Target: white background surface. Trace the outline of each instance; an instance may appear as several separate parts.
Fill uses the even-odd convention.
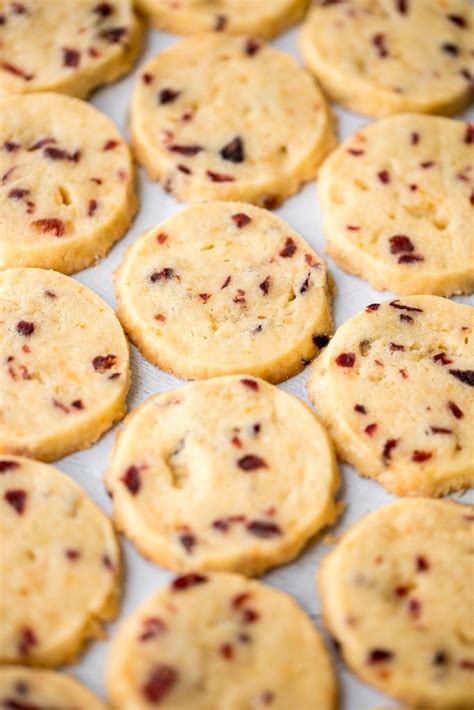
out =
[[[107,258],[94,267],[83,271],[74,277],[100,295],[107,302],[115,308],[112,274],[122,259],[127,246],[142,233],[184,207],[163,191],[159,184],[150,182],[140,169],[139,180],[141,207],[134,223],[125,238],[117,244]],[[314,577],[319,561],[330,547],[319,539],[311,542],[299,559],[266,575],[263,579],[266,583],[291,593],[306,610],[321,631],[320,604],[315,590]],[[101,480],[115,435],[112,430],[90,449],[70,456],[58,463],[59,468],[74,478],[106,512],[110,512],[111,506]],[[172,577],[169,572],[145,561],[128,542],[122,540],[126,568],[124,593],[121,610],[121,619]],[[339,533],[367,513],[393,500],[377,483],[359,478],[351,467],[343,465],[340,497],[347,505],[346,511],[331,532]],[[296,196],[288,200],[277,212],[312,245],[320,255],[324,255],[324,241],[314,182],[310,183]],[[391,294],[376,292],[360,279],[346,275],[328,258],[328,265],[335,279],[337,290],[334,306],[335,326],[339,326],[369,303],[389,298]],[[132,385],[129,397],[129,409],[135,408],[152,394],[180,386],[180,381],[156,368],[143,359],[136,349],[132,347]],[[395,704],[360,682],[346,670],[340,659],[334,657],[340,688],[340,710],[369,710],[377,705],[388,706]],[[133,72],[115,85],[96,92],[91,102],[110,116],[125,136],[129,99],[138,70],[136,66]],[[98,694],[104,696],[104,676],[108,641],[90,643],[79,663],[72,668],[73,673]],[[147,44],[138,65],[179,38],[149,30]],[[345,138],[369,120],[338,109],[339,139]],[[308,367],[301,374],[283,384],[283,388],[308,401],[305,386],[310,371]],[[272,43],[278,48],[294,55],[301,63],[296,44],[297,30],[292,30]],[[113,634],[117,624],[111,624],[108,629],[109,639]],[[462,117],[474,120],[473,109]],[[308,710],[304,708],[288,708],[288,710]],[[463,302],[468,302],[467,298],[458,298]]]

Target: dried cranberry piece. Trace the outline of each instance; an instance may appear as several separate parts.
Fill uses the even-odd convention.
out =
[[[35,329],[34,323],[23,320],[21,320],[16,324],[16,329],[19,334],[25,337],[28,337],[32,335]]]
[[[171,144],[167,148],[170,152],[174,152],[183,155],[191,157],[196,155],[204,150],[203,146],[197,145],[183,145]]]
[[[395,588],[395,594],[399,597],[406,597],[409,592],[409,588],[406,586],[401,585]]]
[[[181,544],[189,555],[193,550],[197,543],[196,536],[191,533],[186,532],[180,535],[179,540]]]
[[[386,649],[373,649],[368,652],[367,658],[367,663],[371,665],[387,662],[392,660],[394,656],[393,652]]]
[[[174,591],[183,591],[188,589],[194,586],[202,584],[207,582],[208,578],[202,574],[196,573],[190,573],[178,577],[171,583],[171,589]]]
[[[356,357],[355,353],[351,352],[346,353],[340,353],[335,359],[336,364],[341,367],[349,368],[353,367],[355,363]]]
[[[245,378],[240,380],[240,383],[250,389],[254,391],[258,391],[259,389],[259,385],[257,381],[251,379]]]
[[[228,520],[224,519],[217,519],[211,523],[213,528],[222,532],[227,532],[230,526],[230,522]]]
[[[287,237],[283,249],[279,253],[281,257],[286,258],[291,258],[297,250],[297,245],[291,237]]]
[[[359,149],[351,148],[347,150],[348,153],[354,156],[358,157],[365,154],[365,151],[361,149]],[[360,227],[356,228],[359,229],[359,228]]]
[[[310,274],[308,274],[306,278],[303,282],[299,290],[299,293],[302,294],[306,293],[308,291],[310,282]]]
[[[389,346],[391,351],[405,351],[405,347],[402,345],[391,342]]]
[[[144,73],[142,76],[142,78],[143,82],[147,85],[151,84],[153,80],[153,75],[150,73]],[[163,103],[161,100],[160,103]]]
[[[464,143],[469,144],[474,143],[474,123],[470,123],[466,124],[466,129],[464,139]]]
[[[235,177],[227,174],[218,173],[211,170],[207,170],[206,173],[210,180],[217,183],[230,182],[235,181]]]
[[[425,451],[421,450],[414,450],[413,454],[412,455],[412,461],[421,463],[432,458],[432,453],[430,452]]]
[[[383,33],[376,33],[372,38],[372,43],[376,49],[379,57],[383,58],[387,57],[389,53],[385,43],[387,39]]]
[[[130,466],[122,477],[121,480],[130,492],[132,495],[136,495],[139,491],[141,487],[141,480],[140,471],[138,467],[134,466]]]
[[[0,460],[0,474],[2,474],[20,467],[20,465],[17,461]]]
[[[432,660],[433,665],[443,665],[447,662],[448,658],[447,653],[442,649],[435,651]]]
[[[174,277],[174,269],[167,267],[158,272],[154,272],[150,277],[150,281],[153,283],[163,280],[167,281]]]
[[[139,641],[145,642],[162,634],[167,631],[167,626],[163,620],[157,617],[148,617],[142,620],[142,630],[139,636]]]
[[[27,9],[22,3],[18,2],[11,2],[11,8],[14,14],[21,15],[29,14],[28,10]]]
[[[205,303],[211,298],[211,294],[205,293],[200,293],[198,294],[201,300]]]
[[[409,600],[408,601],[407,610],[408,608],[408,612],[414,619],[419,618],[419,617],[421,613],[421,604],[419,600],[413,597]]]
[[[281,528],[274,523],[262,520],[254,520],[249,523],[246,527],[249,533],[257,537],[266,539],[281,535],[282,533]]]
[[[252,454],[248,454],[240,458],[237,462],[238,467],[245,471],[251,471],[256,470],[262,468],[268,468],[268,466],[264,460],[260,457]]]
[[[248,56],[253,57],[261,48],[263,44],[254,38],[248,38],[245,44],[245,52]]]
[[[365,406],[364,406],[360,404],[356,404],[354,407],[354,410],[359,413],[364,414],[364,415],[367,414],[367,410],[366,410]]]
[[[10,190],[8,194],[8,198],[17,199],[19,200],[31,193],[30,192],[29,190],[20,188],[14,188]]]
[[[408,4],[409,0],[396,0],[396,7],[399,13],[402,14],[408,14],[409,6]]]
[[[69,548],[65,550],[65,554],[67,558],[71,561],[77,561],[81,556],[81,554],[79,550],[73,548]]]
[[[425,161],[421,163],[420,164],[421,168],[425,169],[429,169],[430,168],[435,164],[434,161]]]
[[[221,655],[227,660],[232,660],[234,656],[234,649],[231,643],[225,643],[220,645],[219,650],[220,655]]]
[[[19,489],[8,489],[4,494],[4,499],[17,513],[19,515],[23,514],[25,507],[26,503],[27,495],[26,491]]]
[[[0,62],[0,68],[26,81],[31,81],[35,75],[26,72],[17,66],[11,63],[7,62]]]
[[[89,217],[93,216],[97,209],[98,205],[97,201],[95,199],[91,199],[88,204],[88,211],[87,213]]]
[[[415,567],[417,572],[426,572],[429,568],[430,566],[428,560],[422,555],[418,555],[415,559]]]
[[[423,310],[419,308],[415,307],[407,306],[403,304],[400,304],[398,299],[395,300],[389,303],[390,306],[395,309],[403,310],[411,312],[423,312]]]
[[[110,16],[114,12],[112,5],[108,2],[100,2],[97,6],[93,8],[93,12],[103,18]]]
[[[63,65],[67,67],[75,68],[79,66],[80,60],[80,52],[77,50],[65,47],[62,48],[63,58]]]
[[[15,152],[20,149],[21,146],[19,144],[15,143],[12,141],[5,141],[3,145],[3,148],[8,152]]]
[[[254,623],[258,620],[260,615],[255,610],[251,609],[243,609],[242,612],[242,623],[246,624],[250,624]]]
[[[458,56],[459,54],[459,47],[453,43],[443,43],[441,46],[442,51],[452,56]]]
[[[449,372],[451,375],[463,383],[469,386],[474,386],[474,370],[470,370],[450,369]]]
[[[235,163],[239,163],[244,162],[245,158],[245,153],[243,141],[241,136],[237,136],[225,146],[224,146],[220,152],[221,157],[225,160]]]
[[[390,175],[388,171],[386,170],[382,170],[377,174],[380,181],[384,184],[386,184],[390,183]]]
[[[237,594],[232,600],[232,607],[236,609],[240,608],[250,599],[251,595],[249,592],[244,592]]]
[[[461,669],[466,670],[473,670],[474,672],[474,660],[466,659],[461,659],[458,664]]]
[[[37,637],[33,629],[29,627],[24,627],[19,630],[19,637],[17,646],[18,648],[18,652],[22,655],[28,655],[32,647],[38,644]]]
[[[401,256],[400,256],[398,260],[398,263],[402,264],[403,263],[412,263],[424,261],[424,257],[420,255],[416,254],[405,254]]]
[[[29,152],[33,152],[42,148],[46,145],[53,144],[57,142],[54,138],[51,138],[47,137],[42,139],[41,139],[36,142],[29,148],[28,149]]]
[[[158,704],[169,694],[178,681],[178,672],[172,667],[165,664],[159,664],[152,669],[146,682],[142,687],[142,692],[144,696],[149,702]]]
[[[231,276],[228,276],[223,283],[221,287],[221,290],[227,288],[231,281]]]
[[[272,277],[268,276],[259,284],[259,287],[262,291],[265,296],[269,293],[271,282],[271,278]]]
[[[108,354],[104,356],[100,355],[95,357],[92,361],[92,365],[97,372],[103,373],[108,370],[115,366],[117,362],[117,356],[113,354]]]
[[[413,244],[409,238],[405,235],[394,235],[389,239],[390,245],[390,252],[393,254],[397,254],[403,252],[413,252],[415,248]]]
[[[31,225],[41,230],[41,231],[45,233],[50,232],[54,232],[56,237],[62,237],[65,233],[65,225],[63,221],[59,219],[55,218],[46,218],[33,221]]]
[[[319,349],[326,347],[329,342],[330,338],[326,335],[313,335],[312,338],[313,344]]]
[[[453,433],[452,429],[442,427],[434,426],[430,426],[429,429],[431,433],[436,434],[451,434]]]
[[[374,423],[367,425],[364,430],[364,432],[368,435],[372,437],[375,432],[376,431],[378,426],[377,423]]]
[[[435,363],[436,362],[440,362],[440,364],[444,365],[451,364],[453,361],[447,357],[446,353],[442,352],[441,352],[432,357]]]
[[[239,213],[232,215],[232,219],[236,225],[239,229],[242,228],[251,222],[251,218],[247,215],[243,213]]]
[[[214,30],[218,32],[224,30],[227,24],[228,20],[227,16],[223,14],[218,14],[215,16],[214,29]]]
[[[392,450],[398,446],[400,439],[390,439],[385,442],[382,454],[383,459],[384,463],[388,463],[391,459]]]
[[[99,34],[100,38],[104,39],[110,43],[116,43],[120,42],[122,38],[126,35],[127,31],[126,27],[116,27],[114,28],[110,28],[102,30]]]
[[[168,88],[164,88],[159,92],[158,97],[160,105],[166,104],[174,102],[180,95],[181,91]]]

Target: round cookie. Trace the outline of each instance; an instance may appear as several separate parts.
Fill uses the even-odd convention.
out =
[[[413,707],[446,710],[472,707],[474,703],[473,673],[474,669],[474,601],[472,593],[474,566],[472,551],[474,507],[451,502],[417,498],[402,500],[379,509],[355,524],[336,547],[323,561],[319,576],[325,622],[339,643],[344,660],[362,680]]]
[[[9,666],[11,667],[0,667],[0,707],[12,710],[44,710],[56,708],[74,708],[74,710],[106,710],[105,705],[84,686],[72,677],[61,673],[48,670]]]
[[[136,210],[133,166],[129,149],[110,120],[90,105],[80,100],[52,93],[10,96],[0,100],[0,133],[2,140],[0,147],[0,268],[27,266],[51,268],[67,274],[89,266],[108,252],[114,242],[124,234]]]
[[[414,296],[370,305],[339,328],[329,345],[314,364],[308,385],[309,395],[323,421],[329,428],[341,457],[356,467],[360,474],[378,480],[388,491],[400,495],[439,495],[474,485],[474,444],[470,422],[473,412],[472,388],[474,384],[473,309],[436,296]]]
[[[261,380],[239,375],[190,384],[180,389],[153,396],[130,415],[117,438],[105,482],[113,498],[115,523],[137,546],[143,555],[161,565],[175,569],[203,569],[236,571],[251,575],[287,561],[296,556],[310,537],[337,517],[340,508],[334,499],[339,483],[338,471],[328,435],[311,412],[301,401]]]
[[[327,342],[332,329],[330,306],[332,291],[325,265],[307,243],[282,220],[269,212],[247,204],[218,202],[198,205],[174,215],[133,243],[116,275],[118,315],[129,336],[151,362],[181,377],[196,379],[228,374],[247,373],[279,383],[301,370]]]
[[[2,4],[0,18],[0,44],[3,48],[0,63],[0,95],[46,91],[56,91],[84,98],[96,87],[113,81],[128,71],[140,49],[142,30],[130,0],[114,0],[110,2],[75,0],[23,0],[16,2],[9,0]]]
[[[133,93],[130,116],[130,130],[136,155],[152,179],[159,179],[165,188],[182,201],[199,202],[215,199],[248,201],[266,207],[273,207],[298,190],[303,183],[315,177],[318,165],[335,143],[331,115],[323,96],[311,77],[298,66],[293,58],[256,39],[215,33],[188,38],[161,52],[143,67]]]
[[[474,8],[470,0],[350,0],[346,3],[335,0],[317,0],[303,27],[300,44],[305,63],[316,75],[326,93],[334,100],[352,110],[371,116],[380,117],[396,113],[411,112],[453,114],[461,110],[471,102],[474,77],[474,61],[472,53],[472,37],[474,25]]]
[[[120,582],[120,551],[110,521],[72,480],[54,468],[22,457],[0,456],[0,528],[3,541],[0,565],[2,584],[0,603],[2,623],[0,627],[0,662],[48,666],[56,666],[73,661],[89,639],[103,636],[102,623],[114,617],[117,611]]]
[[[471,166],[474,161],[474,124],[438,117],[411,114],[391,117],[367,126],[352,136],[334,151],[321,170],[318,192],[324,219],[324,229],[330,255],[345,269],[366,279],[377,288],[391,290],[401,294],[428,293],[443,295],[472,291],[474,287],[473,237],[474,175]]]
[[[148,14],[151,22],[158,29],[185,35],[213,31],[219,31],[234,34],[246,33],[267,38],[272,38],[302,17],[308,5],[308,0],[273,0],[269,4],[268,0],[189,0],[185,3],[178,3],[174,0],[138,0],[138,4],[144,13]]]
[[[137,608],[122,625],[112,642],[107,665],[107,687],[110,701],[117,710],[147,710],[158,705],[165,710],[180,708],[239,710],[243,708],[286,710],[293,707],[308,710],[332,710],[335,706],[336,686],[330,660],[321,638],[309,619],[291,597],[270,587],[234,574],[206,574],[190,573],[176,579]]]
[[[0,338],[3,353],[0,370],[0,453],[15,453],[50,461],[91,445],[126,412],[126,398],[130,382],[128,345],[123,332],[110,307],[85,286],[64,275],[49,270],[20,268],[0,271]]]

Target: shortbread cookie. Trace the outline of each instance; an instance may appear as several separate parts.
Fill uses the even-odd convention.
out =
[[[344,324],[337,332],[324,352],[314,364],[308,386],[310,396],[319,414],[330,429],[341,457],[356,467],[361,475],[375,478],[391,492],[401,495],[442,495],[474,484],[474,441],[472,433],[474,370],[473,309],[436,296],[415,296],[379,304],[372,304]]]
[[[108,2],[77,0],[22,0],[18,2],[4,0],[0,6],[0,44],[2,51],[0,62],[0,95],[46,91],[56,91],[84,98],[96,87],[113,81],[129,69],[140,49],[142,31],[141,24],[134,13],[131,0],[112,0]],[[58,111],[58,122],[62,117]]]
[[[185,35],[213,31],[235,34],[246,33],[271,38],[302,17],[310,0],[239,0],[187,0],[181,4],[175,0],[138,0],[138,5],[149,17],[154,26],[159,29]]]
[[[324,217],[324,229],[330,255],[347,271],[360,275],[377,288],[391,290],[401,294],[428,293],[443,295],[472,291],[474,287],[474,226],[474,124],[438,117],[409,114],[389,118],[365,127],[342,144],[325,163],[321,172],[318,192]]]
[[[303,27],[301,38],[301,50],[307,65],[316,75],[329,96],[346,107],[364,114],[377,117],[409,111],[428,113],[454,114],[472,101],[474,80],[474,63],[472,39],[474,28],[474,5],[468,0],[317,0]]]
[[[53,271],[23,268],[0,271],[0,341],[2,345],[2,358],[0,372],[0,453],[21,454],[48,461],[56,459],[90,445],[125,414],[126,408],[125,400],[130,380],[128,347],[124,333],[109,306],[87,288],[73,279]]]
[[[27,266],[51,268],[68,274],[88,266],[107,252],[115,241],[123,235],[136,209],[133,166],[129,149],[110,120],[86,102],[58,94],[46,93],[0,98],[0,268]]]
[[[173,216],[134,242],[116,276],[119,318],[133,341],[150,361],[179,376],[194,379],[226,374],[245,373],[259,376],[274,382],[282,381],[302,369],[327,342],[332,329],[330,302],[332,294],[325,265],[307,243],[282,220],[269,212],[247,204],[218,202],[195,206]]]
[[[164,710],[180,709],[207,710],[219,708],[230,710],[273,708],[277,710],[332,710],[335,706],[335,680],[328,654],[318,633],[306,615],[289,595],[238,575],[190,573],[176,579],[145,602],[123,623],[112,642],[107,669],[107,685],[110,702],[119,710],[147,710],[158,705]]]
[[[340,646],[343,657],[353,671],[365,681],[413,707],[446,710],[470,709],[474,704],[474,599],[471,588],[474,575],[473,541],[474,507],[455,503],[420,498],[395,502],[376,511],[354,525],[335,549],[323,561],[319,579],[325,620]]]
[[[54,468],[26,458],[0,455],[0,525],[2,544],[0,563],[2,590],[0,597],[0,663],[19,663],[31,665],[56,666],[71,662],[89,639],[102,636],[102,623],[116,615],[120,580],[120,557],[118,544],[109,520],[92,502],[77,484]]]
[[[229,570],[253,575],[295,557],[309,538],[336,518],[339,508],[334,499],[338,484],[338,471],[327,434],[311,412],[301,401],[261,380],[242,376],[232,376],[196,383],[152,397],[131,414],[117,438],[105,482],[113,498],[115,524],[129,536],[145,556],[162,565],[176,569],[194,569]]]
[[[157,179],[180,200],[192,202],[216,199],[243,200],[272,208],[300,188],[302,183],[315,177],[318,165],[335,142],[330,113],[322,94],[309,75],[300,68],[290,56],[276,50],[260,40],[241,36],[235,37],[214,33],[186,39],[161,52],[144,66],[140,73],[132,98],[130,128],[135,153],[152,179]]]
[[[0,707],[11,710],[57,710],[61,708],[79,710],[106,710],[105,705],[85,687],[72,677],[64,674],[48,670],[9,666],[10,667],[0,667]]]

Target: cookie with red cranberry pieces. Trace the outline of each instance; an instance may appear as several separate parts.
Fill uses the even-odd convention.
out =
[[[49,670],[30,668],[18,666],[1,666],[0,671],[0,707],[12,710],[52,710],[52,708],[74,708],[74,710],[106,710],[105,705],[90,691],[71,676]]]
[[[69,0],[62,2],[51,0],[7,0],[0,6],[0,44],[2,51],[0,62],[0,96],[22,93],[53,91],[84,98],[95,88],[113,81],[129,70],[141,47],[142,25],[134,11],[132,0],[112,0],[106,3],[99,0]]]
[[[336,701],[336,683],[328,653],[319,634],[305,613],[287,594],[260,583],[235,574],[191,572],[177,578],[138,607],[123,623],[112,641],[107,664],[107,685],[109,700],[117,710],[145,710],[157,706],[166,710],[173,708],[245,708],[285,710],[292,707],[308,710],[334,710]]]
[[[267,38],[272,38],[289,26],[301,19],[308,5],[308,0],[274,0],[270,3],[260,0],[189,0],[180,3],[174,0],[138,0],[138,6],[149,18],[152,24],[158,29],[184,35],[213,31],[234,34],[249,34]]]
[[[0,271],[0,340],[2,344],[2,359],[0,365],[0,454],[12,453],[50,461],[89,446],[125,414],[127,394],[130,382],[128,342],[111,308],[92,291],[73,279],[51,270],[19,268]]]
[[[335,143],[331,114],[324,97],[312,78],[288,55],[274,49],[259,39],[215,33],[190,37],[161,52],[142,67],[132,97],[130,116],[130,130],[135,154],[152,179],[158,180],[181,201],[198,202],[213,200],[241,200],[272,208],[300,189],[303,183],[314,178],[320,163]]]
[[[120,550],[110,521],[76,483],[53,467],[25,458],[0,454],[0,529],[3,542],[0,563],[2,590],[0,597],[1,624],[0,631],[0,662],[53,667],[72,662],[88,640],[103,636],[103,623],[116,615],[120,588]]]
[[[300,400],[259,379],[242,375],[216,378],[153,396],[129,415],[117,439],[104,481],[113,498],[115,525],[133,541],[144,556],[161,565],[179,570],[204,569],[255,574],[294,558],[313,535],[336,519],[340,506],[334,499],[340,482],[330,439],[311,411]]]
[[[333,551],[324,558],[319,573],[319,586],[323,607],[323,617],[346,663],[362,680],[404,703],[404,707],[449,710],[472,707],[474,703],[474,634],[472,624],[474,616],[474,598],[472,594],[474,563],[472,548],[474,521],[474,507],[453,502],[416,497],[387,505],[365,517],[350,528]]]
[[[378,289],[389,289],[399,294],[428,293],[448,296],[454,293],[471,292],[474,288],[474,261],[472,257],[474,206],[474,124],[440,117],[407,114],[391,117],[365,127],[339,146],[325,162],[321,172],[318,190],[329,254],[346,270],[361,276]]]
[[[341,458],[355,466],[360,474],[375,479],[389,491],[398,495],[439,496],[474,485],[474,442],[471,431],[474,378],[474,309],[437,296],[422,295],[371,304],[340,327],[326,349],[314,364],[308,384],[309,394],[320,416],[331,432]]]
[[[77,99],[53,93],[40,93],[0,98],[0,233],[0,268],[23,266],[49,268],[69,274],[91,265],[108,252],[114,242],[123,236],[136,210],[133,163],[129,149],[112,122],[91,105]]]
[[[459,112],[472,101],[474,81],[474,58],[472,50],[472,39],[474,28],[474,5],[468,0],[316,0],[303,26],[300,45],[306,65],[317,77],[328,96],[347,108],[369,116],[380,117],[398,113],[413,112],[449,115]]]
[[[328,341],[332,328],[330,306],[332,287],[325,264],[306,242],[282,220],[268,211],[243,203],[214,202],[195,206],[173,216],[135,241],[128,251],[115,277],[119,318],[128,334],[146,358],[163,369],[185,378],[196,379],[243,372],[278,383],[300,371]]]

